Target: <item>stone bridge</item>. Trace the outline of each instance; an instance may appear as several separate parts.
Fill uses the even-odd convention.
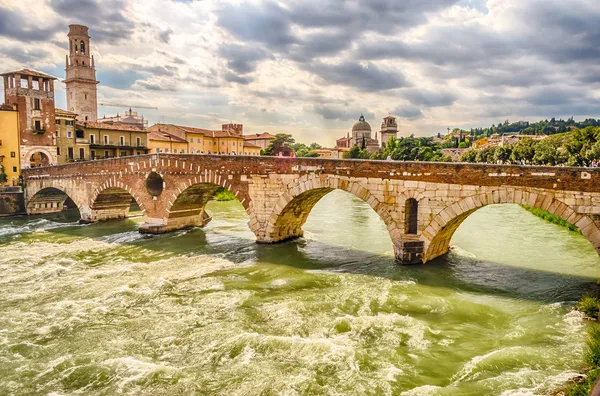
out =
[[[235,194],[249,216],[248,224],[259,243],[274,243],[303,236],[302,227],[315,204],[324,196],[335,189],[347,191],[369,204],[384,222],[393,243],[396,257],[402,263],[424,263],[448,252],[450,240],[454,232],[469,215],[484,206],[492,204],[527,204],[555,214],[576,226],[600,254],[600,170],[581,168],[382,161],[199,155],[153,154],[142,156],[111,159],[23,170],[26,187],[26,202],[28,214],[61,211],[68,196],[79,209],[82,221],[91,222],[127,217],[132,197],[143,211],[145,221],[140,227],[140,233],[162,233],[193,226],[203,226],[210,218],[203,209],[218,187],[225,187]]]

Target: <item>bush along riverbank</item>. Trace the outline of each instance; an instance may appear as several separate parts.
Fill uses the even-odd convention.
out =
[[[574,232],[580,233],[579,229],[574,225],[566,221],[558,216],[543,210],[531,206],[525,205],[519,205],[528,211],[536,216],[545,220],[551,223],[556,224]]]
[[[584,357],[586,366],[586,378],[569,385],[565,389],[555,393],[555,395],[574,396],[588,396],[593,388],[600,375],[600,326],[595,322],[588,330],[586,345],[586,349]],[[576,307],[580,312],[584,313],[587,318],[591,320],[597,321],[600,309],[600,299],[590,295],[586,295],[580,299]]]
[[[235,195],[230,191],[227,189],[220,187],[216,192],[213,198],[217,201],[230,201],[236,199]]]

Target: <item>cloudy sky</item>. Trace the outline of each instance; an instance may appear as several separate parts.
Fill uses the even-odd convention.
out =
[[[532,120],[555,117],[600,117],[600,7],[597,0],[308,0],[282,1],[169,0],[0,0],[0,64],[3,72],[23,67],[33,68],[63,78],[69,23],[89,25],[99,84],[99,102],[154,106],[159,110],[140,110],[152,123],[162,121],[212,129],[231,121],[245,124],[245,132],[293,133],[297,140],[333,146],[335,138],[346,134],[362,112],[376,131],[385,115],[397,116],[402,134],[430,135],[454,127],[487,126],[501,121]],[[65,108],[64,84],[57,83],[56,105]],[[100,106],[99,115],[111,114],[121,109]]]

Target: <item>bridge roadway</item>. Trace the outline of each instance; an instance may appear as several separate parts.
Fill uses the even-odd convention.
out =
[[[600,255],[600,170],[588,168],[384,161],[203,155],[193,154],[152,154],[141,156],[99,160],[23,170],[27,210],[29,214],[61,211],[68,197],[78,207],[83,221],[90,222],[127,217],[132,197],[143,211],[145,221],[140,227],[140,233],[162,233],[188,227],[205,225],[210,219],[204,207],[218,187],[225,187],[235,194],[249,216],[248,224],[259,243],[273,243],[303,236],[302,227],[315,204],[325,195],[335,189],[347,191],[369,204],[385,223],[394,246],[396,258],[403,264],[424,263],[448,252],[450,240],[454,232],[469,215],[481,207],[492,204],[527,204],[555,214],[578,227]]]

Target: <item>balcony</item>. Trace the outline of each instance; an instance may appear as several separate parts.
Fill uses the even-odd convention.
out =
[[[89,139],[76,137],[75,139],[75,143],[78,144],[90,144]]]
[[[35,129],[31,132],[34,134],[42,135],[46,133],[46,130],[44,129]]]
[[[132,149],[147,150],[146,146],[142,144],[138,146],[139,145],[132,145],[128,142],[124,142],[124,144],[120,144],[120,142],[109,141],[107,142],[98,142],[90,143],[90,148],[96,148],[125,149]]]

